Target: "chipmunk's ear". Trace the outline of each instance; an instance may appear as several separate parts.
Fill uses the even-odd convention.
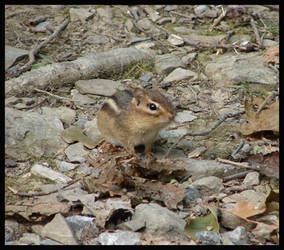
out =
[[[135,88],[134,91],[134,97],[136,101],[136,105],[138,106],[142,101],[145,97],[146,95],[146,93],[143,89],[139,88]]]

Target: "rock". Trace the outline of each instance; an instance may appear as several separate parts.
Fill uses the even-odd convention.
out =
[[[193,182],[192,184],[196,185],[201,194],[206,196],[218,193],[220,193],[224,188],[222,181],[220,178],[213,176],[207,176],[209,177],[204,177],[200,179]]]
[[[195,202],[201,201],[201,195],[196,185],[193,184],[189,185],[186,189],[186,195],[184,199],[184,202],[186,206],[194,206],[195,204]]]
[[[161,130],[158,136],[159,139],[163,139],[176,138],[181,136],[189,132],[189,129],[180,127],[174,130],[167,130],[165,129]]]
[[[148,49],[152,48],[156,46],[154,42],[150,41],[143,41],[145,42],[140,42],[135,45],[134,47],[137,49]]]
[[[71,178],[63,174],[53,170],[50,168],[44,166],[40,164],[34,164],[31,169],[31,173],[37,175],[38,175],[56,182],[59,183],[66,183],[72,180]]]
[[[192,116],[192,111],[190,111],[184,110],[186,111],[178,112],[176,115],[174,119],[175,122],[180,123],[190,122],[196,119],[197,119],[197,117],[193,115]]]
[[[153,25],[151,21],[147,18],[142,18],[144,19],[140,19],[137,23],[138,27],[144,30],[149,30],[153,29]]]
[[[184,239],[186,238],[184,230],[185,225],[185,221],[178,216],[178,215],[171,211],[166,208],[154,203],[148,204],[141,204],[136,206],[134,214],[131,221],[137,221],[138,225],[144,224],[146,227],[144,231],[145,234],[148,235],[162,236],[170,240],[180,239]]]
[[[265,85],[275,86],[278,78],[278,74],[264,64],[262,56],[256,53],[243,54],[239,54],[237,57],[233,58],[231,53],[227,53],[222,55],[217,56],[213,61],[208,63],[205,68],[205,74],[214,81],[217,87],[225,86],[231,84],[241,84],[246,82],[251,83]]]
[[[188,65],[196,58],[197,54],[196,52],[192,52],[194,53],[190,53],[185,56],[181,57],[183,58],[181,59],[184,64]]]
[[[79,162],[81,163],[86,161],[86,157],[88,153],[84,148],[83,144],[79,142],[74,144],[73,144],[67,147],[64,151],[69,161],[74,162]]]
[[[177,6],[175,5],[168,5],[164,8],[164,12],[165,11],[169,12],[177,9]]]
[[[52,221],[45,225],[43,229],[42,228],[41,236],[43,237],[47,237],[51,239],[67,245],[78,245],[78,244],[73,235],[73,233],[64,217],[60,214],[56,214]]]
[[[94,98],[88,97],[90,96],[80,94],[78,90],[76,89],[72,89],[71,91],[71,95],[73,100],[76,101],[76,104],[84,106],[82,105],[89,105],[96,104],[97,102]]]
[[[188,70],[180,68],[177,68],[171,72],[166,78],[164,78],[163,82],[166,83],[188,79],[189,81],[193,81],[197,79],[198,77],[198,76],[195,72]]]
[[[11,167],[9,168],[13,167],[12,168],[17,166],[17,162],[13,161],[15,160],[5,158],[5,167]]]
[[[228,232],[225,232],[221,234],[222,239],[224,246],[226,243],[226,245],[230,244],[231,245],[245,245],[247,244],[249,239],[246,230],[243,226],[238,226],[237,228],[232,231]]]
[[[109,21],[111,21],[114,17],[113,10],[109,7],[105,8],[98,8],[97,10],[97,14],[101,17],[105,18]]]
[[[75,110],[69,109],[71,108],[63,107],[54,108],[46,107],[42,107],[42,114],[45,115],[49,116],[53,116],[59,119],[64,123],[68,125],[69,125],[75,121],[75,118],[76,114]]]
[[[34,233],[23,233],[22,237],[19,239],[19,243],[21,244],[34,245],[40,245],[40,236]]]
[[[57,168],[62,172],[64,172],[72,170],[76,168],[77,166],[78,168],[78,164],[75,164],[63,161],[57,160],[55,160]]]
[[[174,34],[170,34],[167,40],[168,40],[169,43],[175,46],[182,46],[184,43],[183,38],[178,36]]]
[[[163,17],[159,19],[156,23],[159,25],[163,25],[168,22],[173,22],[173,18],[171,17]]]
[[[160,18],[159,14],[160,13],[154,10],[150,7],[149,6],[145,6],[144,8],[144,12],[145,10],[149,16],[150,19],[154,22],[155,22]]]
[[[266,194],[261,192],[259,192],[252,190],[245,190],[240,193],[236,193],[226,197],[222,200],[225,203],[240,202],[247,201],[256,206],[257,206],[266,198]]]
[[[145,74],[140,77],[139,80],[147,82],[149,82],[152,78],[153,77],[152,73],[148,73],[150,74]]]
[[[69,12],[70,16],[70,18],[71,22],[75,22],[79,20],[83,23],[84,23],[91,18],[94,14],[95,13],[89,12],[89,10],[85,8],[70,8]]]
[[[193,181],[208,176],[216,176],[220,178],[241,172],[235,166],[227,164],[220,163],[215,161],[216,160],[202,160],[202,161],[194,159],[184,159],[185,163],[186,161],[185,168],[189,175],[190,174]]]
[[[98,230],[95,224],[93,223],[94,217],[81,216],[79,215],[73,215],[75,216],[70,216],[66,218],[65,219],[70,227],[74,234],[80,242],[84,241],[84,240],[86,237],[91,238],[96,237],[98,233]]]
[[[9,157],[16,159],[20,161],[24,161],[28,159],[32,156],[37,157],[45,156],[46,157],[54,157],[61,149],[66,147],[66,144],[61,137],[61,133],[63,130],[62,122],[58,119],[53,117],[39,114],[35,112],[28,112],[20,111],[10,108],[5,108],[5,154]]]
[[[242,148],[241,151],[245,152],[243,153],[248,153],[252,150],[252,146],[250,144],[246,143]]]
[[[91,94],[105,96],[112,96],[117,90],[118,89],[123,90],[124,86],[119,82],[105,79],[93,79],[91,80],[80,80],[75,83],[76,88],[80,91],[81,94]]]
[[[78,127],[74,126],[70,126],[70,127],[64,130],[61,135],[62,135],[62,137],[67,143],[80,142],[85,146],[90,149],[94,148],[97,144],[97,141],[94,141],[85,135],[83,133],[82,129]]]
[[[243,181],[243,184],[250,186],[255,185],[259,185],[260,183],[260,174],[257,172],[252,172],[248,173]]]
[[[262,43],[262,44],[265,48],[273,46],[279,45],[279,43],[273,40],[268,39],[264,39]]]
[[[13,47],[6,45],[5,46],[5,71],[9,68],[18,60],[28,55],[29,52],[26,50],[25,50],[18,48]]]
[[[85,123],[85,129],[84,134],[85,132],[86,136],[93,140],[93,141],[98,142],[103,138],[97,126],[97,118],[94,119]]]
[[[140,245],[142,244],[140,240],[140,233],[131,232],[125,231],[117,231],[113,233],[111,233],[105,232],[100,234],[97,240],[101,245]]]
[[[194,8],[194,12],[196,15],[200,15],[204,12],[208,10],[210,10],[210,8],[206,5],[200,5]]]
[[[185,65],[178,56],[171,54],[166,54],[162,55],[157,55],[155,58],[155,71],[159,74],[166,74],[170,73],[173,69],[180,67],[184,68],[185,66]]]
[[[41,240],[40,245],[63,245],[63,244],[57,241],[52,240],[47,238],[48,239],[45,239]]]
[[[88,119],[86,118],[80,118],[75,122],[73,124],[74,126],[78,126],[79,127],[82,129],[86,128],[85,127],[86,122],[88,122]]]
[[[198,239],[200,241],[202,245],[220,245],[221,241],[221,237],[218,233],[209,231],[200,231],[196,233],[197,240]]]

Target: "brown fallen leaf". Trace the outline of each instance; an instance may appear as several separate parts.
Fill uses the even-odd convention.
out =
[[[278,134],[279,132],[279,101],[274,102],[268,106],[267,107],[266,109],[261,110],[257,116],[257,110],[256,112],[253,108],[254,104],[260,106],[263,101],[262,99],[258,98],[254,98],[251,102],[247,100],[245,102],[245,106],[247,123],[242,123],[239,130],[242,134],[246,136],[255,133],[263,131],[271,131]]]
[[[252,216],[256,215],[261,214],[264,212],[265,212],[266,208],[257,209],[253,204],[247,201],[243,201],[236,204],[234,208],[228,211],[236,215],[245,219]]]

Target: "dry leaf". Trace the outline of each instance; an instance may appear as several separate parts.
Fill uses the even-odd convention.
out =
[[[228,211],[236,215],[245,219],[249,217],[263,213],[266,209],[267,208],[257,209],[256,209],[254,205],[251,203],[247,201],[242,202],[238,203],[237,203],[233,209],[232,209]]]

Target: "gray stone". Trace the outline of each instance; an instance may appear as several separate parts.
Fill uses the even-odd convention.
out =
[[[202,244],[203,245],[219,245],[221,242],[221,237],[218,233],[209,231],[200,231],[196,233],[197,240],[198,239]]]
[[[19,243],[21,243],[31,245],[39,245],[40,243],[40,236],[34,233],[23,233],[22,237],[19,239]]]
[[[47,167],[40,164],[34,164],[31,169],[31,173],[37,175],[38,175],[56,182],[59,183],[66,183],[72,180],[71,178],[63,174],[53,170],[52,169]]]
[[[164,8],[164,12],[165,11],[169,12],[177,9],[177,6],[175,5],[168,5]]]
[[[194,8],[194,13],[198,15],[199,15],[208,10],[209,10],[209,7],[206,5],[200,5]]]
[[[62,172],[64,172],[72,170],[76,168],[77,166],[78,168],[78,164],[71,163],[63,161],[57,160],[56,161],[56,165],[58,169]]]
[[[251,145],[247,143],[247,144],[244,145],[241,150],[245,153],[249,153],[252,149],[252,146]]]
[[[166,208],[154,203],[148,204],[141,204],[136,206],[134,214],[131,220],[136,221],[140,225],[144,223],[146,227],[144,231],[146,235],[149,234],[157,236],[162,236],[166,238],[171,240],[178,239],[182,239],[186,238],[184,230],[185,225],[185,221],[178,216],[178,215],[171,211]]]
[[[95,224],[93,223],[94,217],[90,217],[77,215],[73,215],[75,216],[72,216],[65,218],[71,229],[76,236],[78,240],[83,241],[86,237],[90,238],[95,237],[98,232],[98,230]]]
[[[213,80],[217,87],[219,87],[230,84],[235,84],[250,83],[275,86],[278,78],[278,74],[264,64],[262,56],[256,53],[240,54],[236,57],[232,58],[232,53],[228,53],[221,55],[217,56],[213,56],[213,62],[210,62],[206,65],[205,70],[206,75]]]
[[[143,41],[145,42],[140,42],[135,45],[134,47],[137,49],[148,49],[152,48],[156,46],[154,42],[150,41]]]
[[[41,240],[40,245],[63,245],[63,244],[57,241],[52,240],[47,238],[48,239],[45,239]]]
[[[243,181],[243,184],[250,186],[253,185],[259,185],[260,183],[260,174],[257,172],[252,172],[248,173]]]
[[[214,160],[202,160],[202,161],[194,159],[184,159],[185,163],[186,161],[185,168],[186,170],[189,175],[191,175],[192,181],[197,180],[203,177],[210,176],[216,176],[221,178],[240,172],[240,170],[234,166],[229,164],[225,164],[217,162]]]
[[[265,48],[273,46],[279,45],[279,43],[273,40],[268,39],[264,39],[262,43],[262,44]]]
[[[73,233],[65,219],[61,214],[56,214],[52,221],[45,225],[41,232],[41,236],[43,237],[47,237],[51,239],[67,245],[78,245],[78,244],[74,237]]]
[[[86,118],[80,118],[75,122],[73,124],[74,126],[78,126],[79,127],[82,129],[86,128],[85,127],[86,122],[88,122],[88,119]]]
[[[27,56],[29,52],[26,50],[21,49],[5,45],[5,70],[6,70],[14,64],[15,62],[16,61],[24,57],[25,56]]]
[[[70,8],[69,12],[70,16],[70,20],[73,22],[78,21],[76,20],[80,20],[83,23],[89,19],[95,14],[91,12],[90,13],[88,9],[84,8]]]
[[[81,105],[92,105],[97,103],[97,102],[94,98],[87,96],[89,95],[84,95],[80,94],[78,90],[76,89],[72,89],[71,91],[71,95],[73,100],[76,101],[76,104]]]
[[[147,18],[144,18],[140,19],[137,23],[137,24],[141,29],[145,30],[149,30],[153,29],[153,25],[151,21]]]
[[[247,244],[249,239],[245,227],[241,226],[238,226],[237,228],[232,231],[228,232],[225,232],[221,234],[222,238],[223,244],[230,244],[230,242],[234,245],[243,245]],[[229,239],[229,243],[228,241]]]
[[[138,79],[142,81],[148,82],[152,79],[153,75],[151,74],[145,74],[143,75]]]
[[[79,142],[74,144],[73,144],[67,147],[64,151],[69,161],[73,162],[77,162],[77,161],[81,163],[86,161],[86,157],[88,153],[84,148],[83,144]]]
[[[123,90],[124,86],[119,82],[105,79],[94,79],[90,80],[80,80],[75,83],[76,88],[80,91],[81,94],[91,94],[105,96],[110,96],[114,94],[117,90],[118,89]]]
[[[181,60],[178,56],[171,54],[165,54],[163,55],[157,55],[155,58],[155,71],[159,74],[167,74],[171,72],[173,70],[179,67],[185,68],[184,67],[186,66]]]
[[[97,118],[94,118],[94,119],[85,123],[85,128],[84,132],[86,135],[88,137],[93,140],[93,141],[98,142],[103,138],[98,128],[97,123]]]
[[[178,112],[176,115],[174,119],[175,122],[180,123],[190,122],[196,119],[197,119],[197,117],[193,115],[192,116],[192,111],[190,111],[184,110],[186,111]]]
[[[42,107],[42,114],[45,115],[49,116],[53,116],[59,119],[66,124],[69,125],[75,121],[75,118],[76,114],[75,110],[69,109],[71,108],[63,107],[54,108],[46,107]]]
[[[187,65],[188,65],[196,58],[197,54],[196,52],[192,52],[194,53],[190,53],[185,56],[183,56],[181,60]]]
[[[97,14],[101,17],[105,18],[110,21],[114,18],[114,14],[112,9],[109,7],[105,8],[98,8],[97,10]]]
[[[201,197],[201,195],[196,185],[192,184],[190,185],[186,188],[186,195],[184,199],[184,202],[186,206],[194,206],[195,204],[195,202],[200,201]]]
[[[193,182],[192,184],[196,185],[202,195],[209,195],[219,193],[224,189],[224,187],[221,179],[217,177],[213,176],[207,176],[209,177],[204,177]]]
[[[63,130],[62,122],[58,119],[53,117],[39,114],[35,112],[28,112],[20,111],[10,108],[5,108],[5,154],[10,157],[22,161],[29,159],[31,156],[38,157],[44,156],[49,157],[53,157],[67,145],[61,137],[61,133]]]
[[[184,44],[183,38],[178,36],[174,34],[170,34],[167,40],[169,43],[175,46],[180,46]]]
[[[140,245],[142,244],[140,240],[140,233],[131,232],[125,231],[117,231],[113,233],[111,233],[105,232],[100,234],[97,240],[101,245]]]
[[[195,81],[198,77],[198,76],[195,72],[188,70],[180,68],[176,68],[165,78],[164,78],[163,82],[166,83],[172,82],[175,81],[186,80],[186,78],[189,82],[191,81]]]

